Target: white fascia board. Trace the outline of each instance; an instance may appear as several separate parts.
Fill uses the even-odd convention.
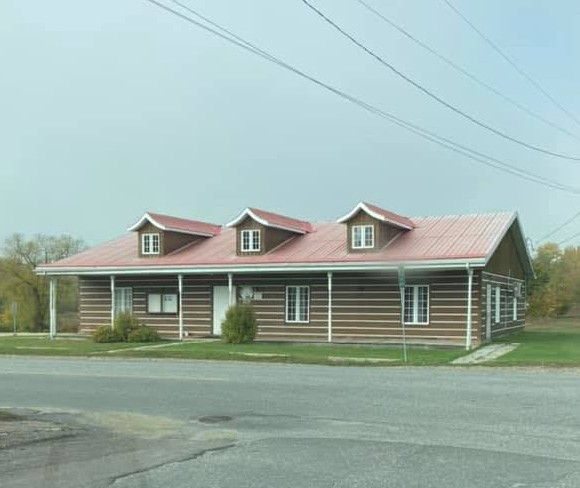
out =
[[[137,223],[127,229],[129,231],[136,231],[146,222],[150,223],[161,230],[170,232],[174,232],[184,234],[205,237],[212,237],[216,234],[211,233],[201,232],[196,232],[170,227],[165,226],[160,223],[151,217],[149,213],[146,213]]]
[[[364,202],[359,202],[356,207],[347,214],[337,220],[337,223],[343,223],[351,219],[358,211],[362,210],[369,215],[374,218],[380,221],[384,222],[389,223],[394,226],[408,230],[412,230],[412,227],[407,226],[391,220],[375,212],[368,208]]]
[[[485,261],[482,257],[474,259],[462,259],[403,262],[343,263],[298,264],[294,265],[287,264],[242,266],[181,266],[177,267],[163,266],[131,267],[92,267],[48,268],[38,267],[36,273],[46,275],[124,275],[155,274],[199,274],[236,273],[240,274],[270,272],[319,272],[342,271],[346,272],[353,271],[389,271],[403,268],[407,270],[426,270],[465,269],[467,264],[471,267],[485,267]]]
[[[230,222],[225,225],[227,227],[234,227],[238,225],[245,218],[249,216],[251,218],[262,225],[267,227],[280,229],[300,234],[306,234],[306,232],[295,228],[286,227],[273,224],[262,218],[256,215],[250,208],[246,208],[237,218]]]

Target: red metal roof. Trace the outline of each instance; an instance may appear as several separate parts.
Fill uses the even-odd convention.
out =
[[[165,215],[151,212],[147,212],[136,224],[132,226],[129,230],[137,230],[147,221],[163,230],[204,236],[214,236],[220,233],[221,229],[221,226],[214,224],[204,222]]]
[[[314,229],[313,225],[309,222],[285,216],[264,210],[247,207],[235,220],[225,225],[228,227],[234,227],[243,221],[246,217],[250,217],[263,225],[267,227],[272,227],[282,229],[301,234],[312,232]]]
[[[346,225],[338,223],[317,223],[313,232],[292,237],[282,245],[263,255],[241,256],[236,255],[236,230],[228,227],[214,237],[197,241],[179,251],[166,256],[142,258],[138,257],[138,237],[133,233],[63,260],[39,268],[46,271],[62,268],[117,267],[146,268],[151,266],[184,267],[211,266],[215,267],[285,265],[389,263],[449,260],[488,259],[517,216],[513,213],[492,213],[494,214],[412,218],[414,229],[403,233],[380,251],[351,253],[347,249]],[[272,218],[269,213],[264,218]]]

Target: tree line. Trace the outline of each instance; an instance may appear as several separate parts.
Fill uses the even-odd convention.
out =
[[[0,258],[0,328],[5,331],[12,330],[14,317],[16,320],[18,330],[40,332],[48,329],[48,277],[36,274],[35,270],[38,265],[56,261],[80,252],[86,247],[82,240],[66,235],[57,236],[37,235],[29,239],[19,233],[6,238]],[[58,313],[64,318],[69,314],[72,329],[76,326],[76,315],[78,308],[78,283],[76,277],[64,277],[58,279]]]

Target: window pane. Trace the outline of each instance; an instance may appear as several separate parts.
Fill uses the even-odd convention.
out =
[[[116,315],[125,312],[132,313],[132,288],[120,287],[115,289],[114,306]]]
[[[152,234],[151,237],[151,251],[153,254],[157,254],[160,252],[159,249],[159,235],[157,234]]]
[[[358,248],[362,247],[362,230],[360,226],[356,226],[354,227],[353,228],[353,248]]]
[[[372,226],[366,226],[364,227],[365,235],[365,241],[364,243],[365,247],[373,247],[374,245],[374,241],[373,237],[374,231],[374,227]]]
[[[150,246],[149,235],[146,234],[142,236],[142,244],[143,248],[142,250],[143,254],[146,254],[150,252]]]
[[[405,323],[413,323],[414,321],[413,313],[414,305],[414,286],[405,286],[405,308],[404,319]]]
[[[151,313],[161,313],[162,309],[161,308],[161,295],[159,294],[149,294],[148,297],[148,312]]]
[[[300,292],[299,309],[299,320],[304,322],[308,322],[309,300],[309,288],[305,286],[299,288]]]
[[[296,321],[296,307],[297,291],[296,287],[287,287],[287,299],[286,308],[287,312],[286,313],[287,322],[291,322]]]
[[[242,231],[242,235],[241,233],[242,239],[242,250],[245,251],[249,250],[250,248],[250,236],[248,231]]]
[[[428,323],[428,286],[419,286],[418,289],[418,323]]]
[[[255,251],[259,251],[260,249],[260,231],[258,230],[253,230],[252,233],[252,240],[251,249]]]
[[[163,312],[166,313],[177,313],[178,309],[178,302],[177,295],[175,294],[166,294],[164,295],[163,296]]]

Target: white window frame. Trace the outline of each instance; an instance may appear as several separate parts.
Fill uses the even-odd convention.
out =
[[[143,255],[160,255],[160,233],[143,233],[141,236],[141,250]],[[156,251],[155,249],[155,245],[156,243]]]
[[[430,315],[430,286],[425,284],[414,284],[410,285],[405,285],[405,307],[406,309],[406,292],[407,288],[413,288],[413,321],[407,321],[405,316],[406,314],[404,309],[402,310],[404,323],[407,325],[429,325]],[[427,306],[426,321],[422,322],[418,322],[419,312],[419,288],[427,288]]]
[[[365,224],[363,225],[353,225],[351,231],[351,241],[353,249],[371,249],[375,247],[375,226],[372,224]],[[371,228],[371,241],[370,245],[367,245],[365,236],[367,228]],[[355,236],[357,230],[360,230],[361,236],[361,240],[360,245],[356,245],[356,241]]]
[[[496,324],[501,322],[501,287],[496,285],[495,290],[495,308],[494,312],[495,312],[494,320]]]
[[[241,231],[240,240],[241,240],[240,245],[241,252],[261,252],[261,231],[258,229],[244,229]],[[245,241],[244,237],[246,234],[248,237],[248,241],[249,247],[245,249]]]
[[[176,315],[179,311],[179,302],[178,293],[159,293],[149,292],[146,297],[146,301],[147,313],[153,315]],[[164,305],[166,296],[175,296],[177,307],[175,311],[166,311]],[[158,311],[152,311],[149,304],[150,296],[159,296],[160,310]]]
[[[306,285],[290,285],[286,287],[285,308],[285,323],[309,323],[310,315],[310,286]],[[296,308],[294,309],[296,319],[292,320],[289,319],[289,289],[296,288],[296,301],[294,307]],[[301,295],[300,290],[305,288],[307,291],[307,301],[306,316],[306,320],[299,320],[300,314],[301,301],[300,299]]]
[[[514,292],[512,307],[512,319],[514,322],[518,320],[518,299]]]
[[[122,313],[133,313],[133,289],[130,287],[115,287],[113,301],[114,299],[114,305],[115,317]],[[118,300],[117,296],[121,296]],[[126,308],[127,303],[130,304]]]

